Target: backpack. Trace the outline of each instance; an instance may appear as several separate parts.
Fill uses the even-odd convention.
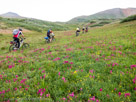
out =
[[[13,35],[14,35],[18,34],[19,30],[18,29],[14,29],[13,31]]]

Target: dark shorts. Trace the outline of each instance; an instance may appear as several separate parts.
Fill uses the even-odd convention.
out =
[[[15,41],[19,42],[19,38],[13,37],[14,41]]]
[[[48,38],[51,39],[50,35],[47,35]]]
[[[20,46],[20,42],[19,38],[13,37],[14,41],[16,41],[18,44],[18,49]]]

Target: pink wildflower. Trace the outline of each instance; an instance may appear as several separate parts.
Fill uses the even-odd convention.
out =
[[[89,70],[89,72],[93,73],[93,70]]]
[[[25,88],[26,92],[28,89],[29,88]]]
[[[100,91],[102,91],[102,88],[100,88]]]
[[[112,70],[110,70],[110,74],[112,74]]]
[[[118,94],[120,98],[121,92],[118,93]]]
[[[58,74],[60,77],[60,72]]]
[[[125,93],[125,97],[130,96],[130,93]]]
[[[40,79],[42,79],[42,76],[40,76]]]
[[[70,62],[70,64],[73,64],[73,62]]]
[[[70,61],[65,61],[63,62],[64,64],[69,62]]]
[[[66,100],[66,98],[63,98],[63,100]]]
[[[2,93],[5,94],[5,90],[3,90]]]
[[[136,65],[131,65],[131,67],[130,65],[131,69],[135,67],[136,69]]]
[[[56,61],[61,59],[58,57],[56,58],[52,61]]]
[[[109,97],[109,95],[107,94],[108,99]]]
[[[47,53],[50,54],[51,54],[51,52]]]
[[[65,83],[66,82],[65,77],[62,77],[62,81],[63,79]]]
[[[12,65],[9,65],[8,68],[12,68]]]
[[[112,66],[113,68],[115,65],[119,65],[117,63],[113,63]]]
[[[80,91],[82,91],[82,88],[80,88]]]
[[[41,97],[43,94],[43,92],[41,92],[40,95]]]
[[[90,98],[90,100],[95,101],[95,96],[92,97],[94,98]]]
[[[73,91],[70,95],[69,93],[69,96],[74,97],[74,93]]]
[[[15,92],[17,89],[18,88],[15,88]]]
[[[99,100],[96,100],[96,102],[99,102]]]
[[[49,97],[50,95],[51,94],[46,94],[46,97]]]
[[[136,82],[135,83],[136,80],[136,76],[133,80],[134,85]]]
[[[43,78],[45,78],[46,75],[44,74]]]
[[[46,91],[44,87],[43,91],[45,92]]]
[[[42,73],[45,73],[45,70],[43,70]]]

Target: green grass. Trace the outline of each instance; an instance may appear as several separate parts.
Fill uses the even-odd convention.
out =
[[[3,92],[0,96],[0,101],[6,101],[10,100],[14,102],[16,99],[20,102],[37,102],[43,102],[47,101],[49,102],[56,101],[62,102],[66,101],[75,102],[85,102],[89,101],[92,102],[95,96],[95,101],[104,102],[135,102],[136,98],[136,92],[134,89],[136,86],[133,82],[135,78],[136,73],[135,68],[131,69],[130,65],[136,65],[136,28],[136,22],[131,22],[127,23],[107,25],[102,27],[89,29],[89,32],[81,35],[75,38],[75,31],[58,31],[54,32],[56,36],[56,42],[45,44],[44,36],[42,33],[34,32],[26,33],[24,34],[27,39],[24,41],[30,43],[30,48],[9,53],[8,50],[9,46],[9,41],[12,40],[12,35],[3,35],[0,38],[1,47],[0,45],[0,76],[0,92]],[[125,93],[129,93],[127,97],[125,97]],[[43,94],[40,93],[42,92],[38,89],[42,90]],[[7,91],[4,94],[3,90]],[[122,94],[119,97],[119,92]],[[12,65],[12,68],[8,68]],[[43,90],[45,87],[45,91]],[[40,92],[39,94],[36,92]],[[20,83],[23,82],[24,84]],[[102,91],[99,90],[102,89]]]

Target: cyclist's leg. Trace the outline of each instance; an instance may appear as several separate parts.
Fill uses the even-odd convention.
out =
[[[16,40],[18,44],[18,48],[20,48],[20,43],[19,38],[16,38]]]

